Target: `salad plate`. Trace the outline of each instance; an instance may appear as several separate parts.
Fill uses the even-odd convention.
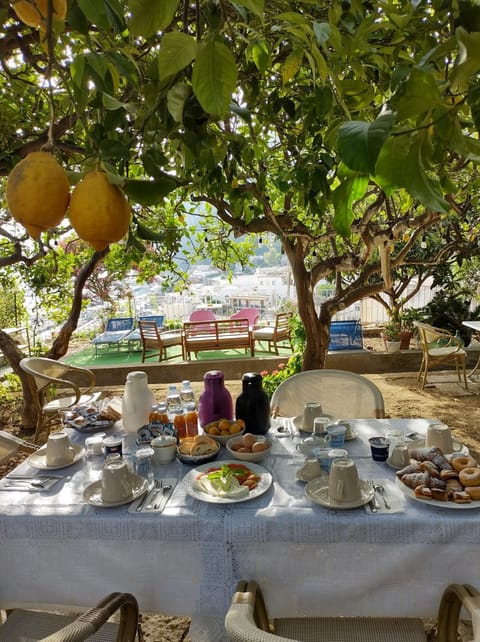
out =
[[[84,447],[76,444],[71,444],[75,451],[73,460],[67,463],[52,466],[47,464],[46,457],[46,446],[44,446],[28,457],[28,462],[32,467],[43,470],[54,470],[68,467],[76,463],[82,459],[85,453]]]
[[[273,481],[271,473],[262,466],[249,462],[242,463],[237,460],[224,460],[213,463],[204,464],[193,469],[185,476],[183,482],[185,490],[191,497],[208,503],[227,504],[237,503],[247,501],[258,497],[264,494],[271,486]],[[208,492],[208,488],[204,488],[198,481],[203,474],[215,471],[220,470],[222,466],[231,466],[238,468],[243,467],[259,477],[257,485],[251,490],[247,494],[243,494],[236,497],[221,496]]]

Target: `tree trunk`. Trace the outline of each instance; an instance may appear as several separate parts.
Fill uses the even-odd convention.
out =
[[[22,425],[25,430],[30,431],[36,429],[37,417],[37,413],[27,375],[20,367],[20,360],[25,356],[18,348],[14,340],[6,333],[0,329],[0,349],[3,353],[13,371],[19,378],[22,386],[23,396],[22,419]]]

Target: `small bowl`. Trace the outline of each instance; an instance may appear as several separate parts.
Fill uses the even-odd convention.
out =
[[[210,433],[205,430],[208,426],[208,425],[203,428],[204,435],[205,434],[213,439],[223,446],[226,446],[227,442],[234,437],[241,436],[245,431],[245,427],[239,432],[233,433],[226,435],[215,435]]]
[[[262,441],[267,443],[268,447],[267,449],[262,451],[253,453],[245,452],[239,452],[235,450],[232,450],[231,446],[237,444],[242,441],[242,436],[236,436],[232,438],[227,442],[226,446],[227,450],[231,456],[238,460],[251,462],[256,463],[260,462],[271,452],[272,442],[268,439],[263,436],[257,435],[255,441]]]
[[[197,466],[214,460],[218,455],[220,451],[220,444],[214,440],[216,448],[208,453],[201,455],[190,455],[186,454],[180,450],[181,444],[177,447],[177,457],[181,463]],[[195,438],[186,438],[188,439],[193,439]]]

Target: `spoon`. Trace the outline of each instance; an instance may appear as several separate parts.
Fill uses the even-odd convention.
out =
[[[384,487],[383,486],[378,484],[374,484],[374,490],[379,493],[383,501],[384,505],[386,509],[390,509],[391,508],[386,499],[384,495],[385,491]]]
[[[162,489],[162,494],[165,495],[172,489],[172,485],[170,484],[163,484]],[[153,507],[154,510],[156,510],[160,508],[162,502],[161,501],[156,502],[154,506]]]

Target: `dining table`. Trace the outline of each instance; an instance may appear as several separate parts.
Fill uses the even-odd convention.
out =
[[[472,330],[477,334],[480,333],[480,321],[467,320],[462,321],[462,325]],[[476,373],[480,366],[480,354],[478,358],[476,364],[469,374],[468,376],[471,377]]]
[[[190,632],[193,642],[225,642],[223,621],[238,580],[255,579],[262,586],[270,616],[349,615],[435,617],[442,592],[450,582],[477,584],[480,576],[480,501],[466,505],[415,499],[396,481],[396,468],[372,459],[368,438],[393,433],[416,447],[424,445],[426,431],[433,418],[351,419],[352,437],[343,446],[357,466],[361,480],[381,484],[385,490],[384,498],[376,494],[378,511],[372,512],[370,503],[349,509],[333,508],[313,501],[306,493],[307,483],[297,478],[306,456],[296,447],[309,436],[293,418],[275,418],[268,433],[272,448],[260,465],[268,482],[248,500],[219,502],[191,488],[195,468],[175,461],[155,467],[155,477],[174,480],[174,489],[161,511],[135,511],[138,501],[115,507],[97,506],[87,502],[84,490],[100,479],[102,469],[81,455],[72,465],[51,472],[60,478],[48,489],[8,490],[6,477],[0,481],[0,609],[19,605],[49,608],[85,607],[113,590],[134,593],[142,611],[193,618]],[[128,460],[135,448],[135,439],[117,423],[108,432],[124,435],[124,455]],[[34,467],[29,457],[8,476],[34,476],[46,472]],[[72,442],[81,446],[86,434],[68,428]],[[231,459],[223,446],[212,466]],[[464,445],[455,442],[455,448],[468,452]]]

